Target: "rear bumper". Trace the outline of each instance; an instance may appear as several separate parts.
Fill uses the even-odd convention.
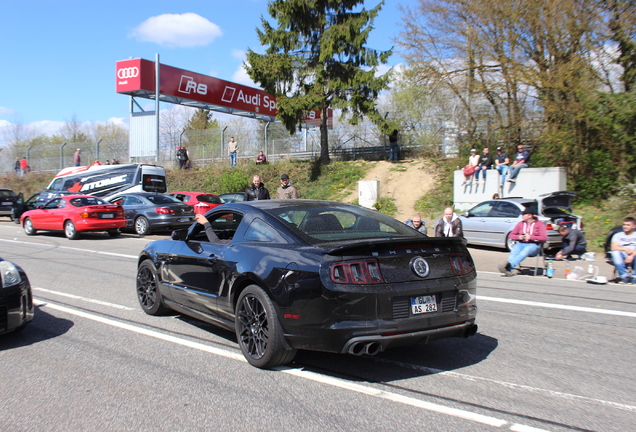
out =
[[[89,219],[81,219],[73,223],[75,223],[76,230],[80,232],[89,231],[98,231],[114,229],[123,228],[126,226],[126,221],[122,219],[121,220],[95,219],[87,220]]]

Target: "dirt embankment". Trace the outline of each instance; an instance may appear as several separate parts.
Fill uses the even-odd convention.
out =
[[[420,160],[405,160],[398,163],[392,163],[385,161],[376,162],[374,167],[370,169],[362,180],[372,180],[376,179],[380,181],[380,197],[394,198],[397,211],[394,216],[397,220],[404,221],[411,219],[414,213],[414,206],[415,202],[433,188],[435,183],[433,171],[427,162]],[[359,198],[357,188],[354,192],[349,191],[347,196],[342,199],[346,202],[352,202]],[[430,231],[433,221],[424,219]]]

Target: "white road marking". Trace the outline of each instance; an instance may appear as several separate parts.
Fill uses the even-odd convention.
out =
[[[122,254],[110,252],[100,251],[88,249],[78,248],[66,246],[62,246],[51,244],[46,244],[16,240],[0,239],[0,241],[5,242],[35,246],[43,246],[48,248],[52,248],[83,252],[83,253],[87,253],[104,255],[136,259],[139,257],[135,255]]]
[[[591,398],[583,396],[545,389],[488,378],[469,375],[451,371],[444,370],[406,363],[393,360],[387,360],[376,357],[373,361],[383,362],[389,364],[397,365],[415,370],[424,372],[428,374],[442,375],[457,378],[468,381],[480,381],[498,385],[507,388],[518,390],[523,390],[528,392],[543,393],[548,396],[558,398],[569,400],[575,400],[602,405],[608,407],[632,412],[636,412],[636,406],[628,405],[605,400]]]
[[[97,304],[110,307],[121,310],[136,311],[140,310],[137,308],[133,308],[108,302],[98,300],[76,295],[66,293],[47,289],[38,287],[33,287],[33,290],[52,294],[65,297],[80,300],[89,303]]]
[[[403,404],[463,419],[496,427],[510,426],[510,430],[521,431],[542,431],[538,429],[511,429],[526,426],[515,424],[511,424],[505,420],[428,402],[395,393],[383,391],[369,386],[354,383],[341,379],[327,376],[308,371],[286,367],[275,368],[284,373],[363,394],[384,399]],[[209,353],[231,359],[246,362],[245,358],[239,354],[180,338],[114,320],[49,302],[34,300],[37,305],[49,308],[115,327]]]
[[[497,302],[522,305],[567,310],[573,311],[594,313],[630,317],[636,317],[636,313],[633,312],[619,311],[586,307],[538,302],[521,300],[491,297],[478,295],[476,299],[480,300]]]

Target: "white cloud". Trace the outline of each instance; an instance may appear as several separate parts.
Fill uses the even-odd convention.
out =
[[[231,54],[233,57],[242,61],[245,61],[246,59],[246,51],[242,50],[235,49],[233,50],[232,50]]]
[[[0,115],[2,116],[18,114],[16,110],[0,106]]]
[[[33,122],[28,124],[29,128],[35,131],[38,135],[41,134],[49,136],[56,134],[65,126],[67,122],[63,121],[57,121],[44,120]]]
[[[149,18],[138,26],[131,32],[130,36],[142,42],[151,42],[156,43],[162,46],[175,47],[185,47],[204,46],[212,43],[214,39],[222,35],[222,31],[218,25],[195,13],[185,13],[183,14],[163,14]]]
[[[247,73],[242,63],[239,68],[236,70],[232,76],[231,81],[237,83],[252,87],[261,88],[255,83],[254,83]]]

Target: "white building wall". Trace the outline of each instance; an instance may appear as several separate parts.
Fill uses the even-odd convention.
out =
[[[565,167],[549,167],[545,168],[525,168],[520,170],[515,183],[506,181],[500,189],[500,176],[498,171],[494,169],[488,170],[486,183],[476,185],[473,180],[472,186],[462,186],[464,175],[461,169],[454,172],[454,208],[458,211],[464,211],[468,210],[478,203],[491,199],[495,193],[499,193],[501,198],[518,197],[536,199],[539,195],[557,191],[567,191],[566,172]]]

